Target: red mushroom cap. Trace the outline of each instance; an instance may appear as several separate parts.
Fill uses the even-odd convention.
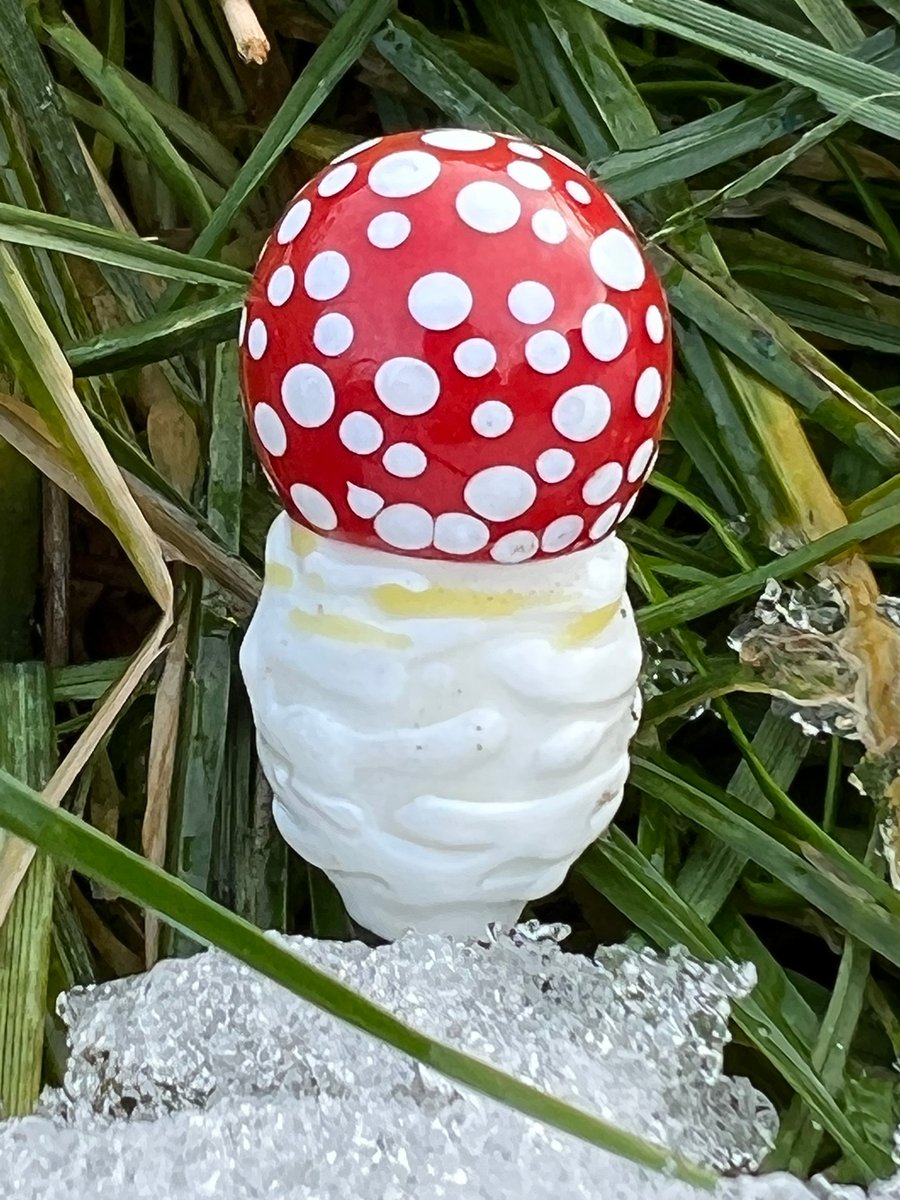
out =
[[[336,539],[418,556],[512,562],[581,548],[607,535],[627,516],[653,463],[669,390],[671,352],[666,298],[620,208],[575,165],[555,151],[513,138],[469,130],[435,130],[378,138],[342,155],[301,189],[260,256],[241,323],[242,384],[248,418],[259,456],[292,518]]]

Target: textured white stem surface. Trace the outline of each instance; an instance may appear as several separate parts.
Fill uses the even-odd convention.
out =
[[[274,815],[282,835],[302,856],[330,874],[354,920],[383,937],[396,938],[406,930],[478,935],[490,921],[513,923],[527,901],[553,891],[580,852],[608,826],[620,802],[628,768],[628,744],[638,722],[640,643],[625,589],[627,550],[614,536],[582,552],[513,566],[407,558],[318,537],[281,514],[268,533],[265,586],[241,650],[241,665],[255,715],[261,761],[275,793]]]

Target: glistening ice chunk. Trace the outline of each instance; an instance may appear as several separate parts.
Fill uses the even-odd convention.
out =
[[[73,992],[60,1002],[71,1038],[71,1056],[63,1088],[45,1094],[40,1116],[0,1124],[0,1199],[43,1200],[68,1194],[87,1200],[290,1197],[326,1200],[548,1199],[556,1196],[679,1200],[697,1194],[686,1185],[651,1174],[470,1092],[313,1008],[224,955],[212,951],[189,960],[163,962],[146,976]],[[720,1170],[753,1170],[772,1141],[776,1121],[770,1104],[745,1081],[722,1076],[722,1056],[731,1002],[747,994],[753,983],[752,967],[699,964],[677,950],[668,956],[619,948],[601,950],[595,962],[562,953],[555,939],[566,930],[526,926],[483,943],[412,934],[382,949],[287,938],[284,944],[421,1029],[552,1093]],[[805,1186],[780,1176],[769,1181],[731,1179],[720,1185],[721,1197],[809,1197]]]

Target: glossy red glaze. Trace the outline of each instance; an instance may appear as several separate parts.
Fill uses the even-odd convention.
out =
[[[628,512],[652,464],[669,393],[671,358],[668,311],[661,287],[620,210],[579,168],[544,148],[505,137],[464,131],[395,134],[349,152],[305,185],[259,257],[241,324],[241,376],[248,418],[256,449],[292,518],[342,540],[428,557],[462,557],[508,562],[575,550],[611,533]]]

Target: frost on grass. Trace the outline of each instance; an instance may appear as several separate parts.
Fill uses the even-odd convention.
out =
[[[464,1089],[308,1005],[224,955],[212,951],[188,960],[166,961],[144,976],[71,993],[59,1005],[70,1032],[71,1056],[63,1088],[45,1094],[39,1116],[0,1124],[0,1197],[33,1200],[70,1195],[85,1198],[250,1200],[255,1197],[372,1200],[619,1198],[679,1200],[701,1194],[680,1183],[653,1175]],[[776,1122],[769,1102],[745,1081],[721,1074],[730,1005],[752,989],[752,967],[700,964],[677,950],[668,956],[622,948],[603,949],[594,962],[561,952],[551,930],[527,925],[480,943],[411,935],[382,948],[284,938],[294,952],[351,985],[423,1031],[618,1124],[722,1171],[753,1171],[771,1143]],[[784,1176],[761,1181],[745,1176],[722,1181],[720,1197],[783,1200],[821,1195]]]

